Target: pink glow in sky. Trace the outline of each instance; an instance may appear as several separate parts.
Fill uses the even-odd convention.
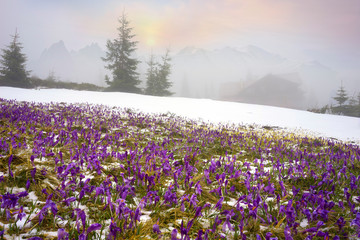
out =
[[[247,44],[256,44],[273,51],[291,55],[307,50],[324,52],[329,51],[355,54],[360,55],[360,1],[356,0],[249,0],[181,0],[167,1],[163,0],[121,1],[110,0],[98,1],[91,1],[81,0],[77,1],[19,0],[0,0],[0,28],[1,34],[0,43],[2,47],[8,44],[11,34],[18,28],[24,47],[30,58],[36,58],[43,49],[60,40],[64,40],[69,49],[77,49],[97,41],[101,46],[105,46],[106,40],[116,38],[117,19],[125,10],[137,36],[140,51],[149,52],[153,49],[163,49],[170,47],[175,51],[187,46],[211,47],[237,46]]]

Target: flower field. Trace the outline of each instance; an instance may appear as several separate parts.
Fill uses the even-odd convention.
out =
[[[0,236],[5,239],[213,239],[359,239],[360,235],[360,146],[325,139],[302,136],[276,128],[268,127],[228,125],[216,125],[191,120],[170,114],[147,114],[128,109],[98,105],[57,103],[43,104],[0,99]]]

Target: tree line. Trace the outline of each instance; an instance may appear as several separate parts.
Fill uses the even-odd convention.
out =
[[[360,117],[360,92],[351,96],[349,96],[348,92],[347,92],[342,83],[337,92],[334,98],[332,99],[335,100],[335,104],[327,105],[321,108],[316,108],[308,110],[314,112],[319,113],[327,113],[334,114],[343,115],[347,116]]]
[[[145,89],[138,87],[141,83],[137,69],[140,62],[135,56],[138,42],[134,40],[135,35],[129,21],[124,12],[119,19],[118,37],[112,40],[108,40],[106,46],[107,50],[106,55],[102,60],[106,63],[106,68],[110,70],[111,76],[106,75],[104,80],[107,86],[103,91],[137,93],[158,96],[171,96],[173,93],[169,90],[173,84],[170,80],[171,68],[171,60],[168,48],[160,61],[155,61],[155,56],[151,54],[148,63],[148,67],[146,75],[146,85]],[[34,79],[29,77],[30,72],[26,70],[26,55],[22,53],[22,45],[19,41],[19,35],[16,30],[11,42],[6,49],[2,49],[0,73],[0,86],[7,86],[25,88],[30,88],[38,86],[42,84],[46,86],[54,86],[53,82],[49,85],[46,80]],[[68,86],[65,84],[60,84],[60,86]],[[90,86],[93,90],[95,88]]]

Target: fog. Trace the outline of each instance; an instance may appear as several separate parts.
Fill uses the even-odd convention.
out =
[[[170,79],[173,83],[172,91],[176,97],[205,98],[220,100],[270,105],[300,109],[320,107],[333,102],[332,98],[342,82],[350,96],[360,91],[360,2],[349,0],[340,1],[330,0],[291,2],[282,0],[226,1],[205,0],[191,1],[115,1],[90,2],[82,0],[75,3],[68,1],[31,1],[20,0],[10,1],[0,0],[0,28],[1,32],[0,45],[2,49],[8,45],[15,30],[19,33],[24,52],[28,58],[27,67],[31,74],[44,79],[52,75],[59,81],[86,82],[106,87],[104,77],[109,73],[101,59],[107,50],[105,46],[107,40],[116,38],[117,19],[125,10],[138,42],[136,56],[141,62],[137,68],[144,87],[146,79],[147,61],[151,53],[160,58],[168,47],[171,51],[172,72]]]

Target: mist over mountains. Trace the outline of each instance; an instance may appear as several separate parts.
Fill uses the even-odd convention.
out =
[[[303,62],[288,59],[277,54],[271,53],[259,47],[250,45],[242,48],[236,48],[226,47],[221,49],[209,50],[192,47],[187,47],[176,53],[172,53],[172,73],[170,77],[173,84],[171,91],[175,92],[174,96],[198,98],[208,98],[213,99],[235,101],[301,109],[328,104],[330,99],[334,94],[341,83],[335,71],[315,61]],[[28,64],[32,74],[45,79],[52,73],[57,80],[92,83],[101,86],[105,86],[105,74],[109,74],[100,58],[105,56],[105,52],[98,44],[94,43],[76,51],[69,51],[63,41],[59,41],[43,51],[39,59]],[[141,62],[138,67],[140,78],[145,86],[148,56],[137,56]]]
[[[41,78],[48,78],[52,73],[57,80],[66,81],[70,81],[80,83],[84,82],[86,83],[90,83],[101,86],[105,86],[105,71],[104,64],[100,57],[105,57],[105,53],[98,44],[94,43],[83,48],[77,51],[69,51],[66,47],[64,41],[59,41],[43,51],[39,59],[28,64],[33,74]]]

